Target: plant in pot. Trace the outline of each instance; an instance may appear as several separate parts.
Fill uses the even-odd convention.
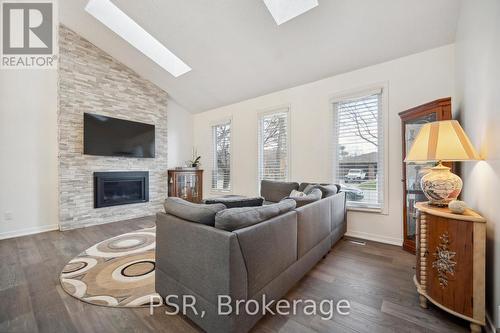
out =
[[[188,167],[197,168],[201,165],[201,156],[197,154],[197,149],[196,151],[193,147],[192,158],[192,159],[187,161],[186,163]]]

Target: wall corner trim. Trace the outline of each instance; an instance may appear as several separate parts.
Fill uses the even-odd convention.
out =
[[[496,327],[495,329],[495,324],[493,323],[493,319],[491,318],[489,313],[487,311],[486,313],[486,320],[485,331],[488,333],[496,333],[497,331]]]

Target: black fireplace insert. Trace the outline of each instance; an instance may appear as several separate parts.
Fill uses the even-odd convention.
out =
[[[148,202],[149,200],[149,172],[142,172],[134,171],[132,172],[94,172],[94,208],[97,208],[135,203]]]

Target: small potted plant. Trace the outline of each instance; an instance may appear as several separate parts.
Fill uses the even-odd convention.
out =
[[[200,157],[197,153],[197,149],[196,151],[195,148],[193,148],[192,157],[193,158],[186,163],[188,167],[194,168],[198,169],[201,164],[201,155]]]

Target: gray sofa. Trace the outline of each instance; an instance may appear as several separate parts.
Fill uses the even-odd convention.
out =
[[[262,316],[261,312],[256,315],[249,315],[240,307],[239,315],[217,315],[218,295],[229,295],[234,302],[239,299],[260,301],[265,293],[267,301],[280,299],[317,263],[346,232],[346,216],[345,193],[331,193],[320,199],[297,208],[291,199],[281,200],[290,194],[288,184],[276,182],[261,184],[261,194],[270,206],[224,209],[224,205],[198,205],[198,213],[187,209],[177,209],[175,200],[166,205],[166,213],[157,213],[156,262],[156,290],[161,296],[175,295],[180,298],[169,298],[171,302],[182,305],[182,295],[195,296],[198,315],[189,310],[186,315],[207,332],[248,332]],[[249,215],[252,225],[234,229],[234,223],[238,223],[238,219],[248,219]],[[211,218],[215,226],[224,225],[227,230],[212,226],[207,220]],[[299,184],[295,182],[292,189],[299,188]],[[201,318],[200,311],[205,311],[205,316]],[[272,201],[282,201],[276,204]]]

